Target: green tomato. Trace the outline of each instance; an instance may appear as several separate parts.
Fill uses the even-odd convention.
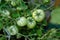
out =
[[[7,29],[11,36],[12,35],[16,35],[18,32],[18,28],[14,25],[11,26],[7,28]]]
[[[16,6],[16,2],[12,1],[11,0],[11,5],[14,6]]]
[[[36,10],[32,13],[32,17],[36,20],[34,21],[40,22],[45,18],[45,14],[43,10],[42,9],[38,9]]]
[[[33,29],[34,28],[36,24],[35,20],[31,17],[28,17],[27,20],[27,26],[29,29]]]
[[[2,12],[2,16],[9,16],[10,14],[11,13],[7,10],[3,10]]]
[[[20,17],[18,21],[17,20],[17,25],[20,26],[25,26],[27,23],[27,19],[24,17]]]

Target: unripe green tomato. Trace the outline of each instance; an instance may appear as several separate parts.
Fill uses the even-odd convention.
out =
[[[11,36],[12,35],[16,35],[18,32],[18,28],[14,25],[11,26],[7,28],[7,29]]]
[[[20,17],[18,21],[17,20],[17,25],[20,26],[25,26],[27,23],[27,19],[24,17]]]
[[[7,10],[3,10],[2,12],[2,16],[9,16],[10,14],[11,13]]]
[[[31,17],[28,17],[27,20],[27,26],[29,29],[33,29],[34,28],[36,24],[35,20]]]
[[[11,5],[14,6],[16,6],[16,2],[12,1],[11,0]]]
[[[32,17],[36,20],[34,21],[40,22],[45,18],[45,14],[43,10],[42,9],[38,9],[36,10],[32,13]]]

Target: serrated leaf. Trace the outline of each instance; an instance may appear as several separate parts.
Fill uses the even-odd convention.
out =
[[[56,24],[60,24],[60,7],[56,8],[51,12],[51,23]]]

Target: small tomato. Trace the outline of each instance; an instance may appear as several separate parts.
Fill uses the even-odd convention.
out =
[[[11,36],[12,35],[16,35],[18,32],[18,28],[14,25],[7,28],[7,29]]]
[[[27,19],[24,17],[20,17],[18,21],[17,20],[17,25],[20,26],[25,26],[27,23]]]
[[[27,27],[30,29],[34,28],[36,24],[35,20],[31,17],[28,17],[27,20]]]

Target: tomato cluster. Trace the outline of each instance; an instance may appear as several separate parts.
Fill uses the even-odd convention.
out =
[[[18,27],[19,26],[23,26],[27,25],[28,28],[34,28],[36,24],[36,22],[40,22],[45,18],[45,14],[43,10],[42,9],[38,9],[36,10],[32,13],[32,17],[26,17],[28,18],[22,17],[21,16],[17,22]]]
[[[43,9],[39,8],[41,6],[39,5],[39,7],[37,7],[38,5],[35,5],[31,7],[30,5],[32,5],[32,4],[27,3],[22,0],[18,0],[18,1],[17,0],[4,0],[4,1],[2,1],[3,3],[0,4],[2,6],[0,7],[0,13],[1,14],[0,17],[2,17],[2,18],[0,18],[3,24],[3,26],[6,28],[10,35],[15,35],[18,34],[21,30],[27,30],[28,31],[28,30],[34,29],[34,28],[37,28],[37,26],[40,26],[40,24],[41,22],[44,21],[45,18],[45,11]],[[43,1],[45,3],[50,1]],[[35,6],[36,6],[37,8],[35,9]],[[2,20],[4,20],[3,22]],[[22,31],[21,33],[23,33]],[[26,3],[26,4],[25,3]],[[27,4],[27,5],[26,5]],[[34,9],[35,9],[35,10]],[[33,11],[32,10],[33,10]],[[39,24],[39,25],[38,24]]]
[[[29,29],[33,29],[36,25],[38,21],[39,24],[42,20],[43,22],[44,17],[45,19],[45,14],[43,10],[41,9],[37,9],[31,13],[33,15],[31,17],[27,17],[21,16],[23,17],[18,17],[18,21],[17,19],[15,23],[20,27],[28,26],[26,27]],[[18,28],[14,25],[15,26],[11,26],[7,28],[7,29],[11,35],[14,35],[18,33]],[[10,16],[10,12],[7,10],[3,10],[2,13],[4,14],[0,14],[5,17],[9,17]]]

